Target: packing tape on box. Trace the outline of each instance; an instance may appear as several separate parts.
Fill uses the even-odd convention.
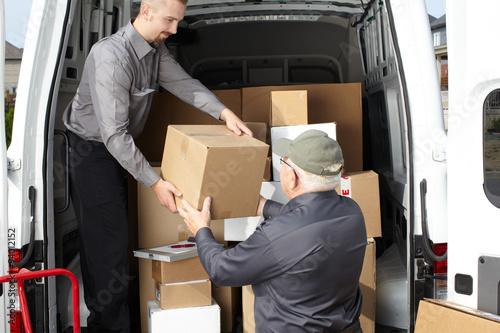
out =
[[[182,160],[186,160],[187,150],[188,150],[189,142],[190,141],[188,137],[184,137],[182,140],[181,146],[180,149],[180,157]]]
[[[344,176],[342,177],[341,178],[341,195],[344,196],[351,197],[351,177],[349,176]]]

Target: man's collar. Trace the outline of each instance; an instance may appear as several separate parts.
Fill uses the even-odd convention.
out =
[[[125,32],[132,45],[133,48],[138,58],[141,59],[159,46],[156,42],[149,44],[145,39],[136,29],[132,24],[135,19],[131,19],[128,23],[125,29]]]
[[[338,196],[337,192],[334,190],[330,190],[328,191],[322,191],[305,193],[291,199],[287,204],[282,206],[279,215],[283,214],[292,210],[298,207],[323,198],[334,198]]]

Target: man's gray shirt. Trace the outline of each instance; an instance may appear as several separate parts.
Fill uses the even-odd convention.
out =
[[[358,205],[350,198],[337,195],[335,191],[307,193],[294,198],[284,205],[268,200],[264,208],[265,220],[248,239],[231,249],[225,250],[215,240],[209,228],[202,228],[195,235],[201,262],[215,285],[222,286],[235,286],[252,285],[255,296],[255,319],[257,332],[339,332],[360,316],[362,301],[359,283],[367,241],[366,230],[362,213]]]
[[[165,44],[148,43],[130,23],[111,36],[103,39],[94,45],[86,62],[79,87],[72,101],[65,111],[63,117],[64,123],[69,130],[84,139],[103,142],[108,150],[127,171],[148,188],[161,178],[154,170],[134,143],[134,138],[142,132],[149,112],[154,92],[160,85],[167,90],[187,103],[218,119],[225,106],[204,86],[198,81],[189,76],[171,56]]]

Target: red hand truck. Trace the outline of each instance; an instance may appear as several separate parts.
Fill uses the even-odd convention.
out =
[[[71,279],[72,285],[73,320],[73,329],[74,333],[80,333],[79,295],[79,288],[78,281],[75,275],[71,272],[69,270],[56,268],[57,269],[51,269],[33,272],[23,268],[18,274],[12,274],[0,277],[0,283],[11,282],[17,282],[21,310],[24,327],[26,333],[32,333],[31,323],[24,288],[24,280],[39,278],[58,275],[64,275]]]

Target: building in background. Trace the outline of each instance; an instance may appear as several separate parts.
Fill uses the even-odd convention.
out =
[[[14,106],[17,87],[18,83],[21,64],[23,50],[18,48],[6,41],[5,44],[5,63],[4,84],[4,88],[5,106],[6,110]]]
[[[446,21],[446,15],[441,16],[440,18],[436,18],[430,15],[429,18],[430,27],[433,39],[434,50],[436,59],[439,78],[445,122],[445,126],[447,129],[448,109],[448,69],[447,46]]]

